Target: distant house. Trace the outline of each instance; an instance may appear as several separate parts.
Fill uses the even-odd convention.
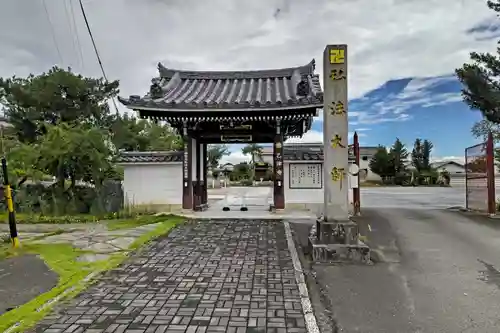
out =
[[[431,163],[431,167],[436,170],[440,172],[447,172],[451,175],[449,176],[456,175],[466,174],[466,169],[464,165],[460,163],[453,161],[440,161],[442,162],[437,162]]]

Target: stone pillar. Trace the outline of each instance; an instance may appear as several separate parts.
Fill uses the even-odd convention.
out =
[[[324,178],[325,182],[324,199],[324,220],[327,222],[347,222],[349,218],[348,213],[349,202],[348,197],[348,117],[348,104],[347,77],[348,73],[347,64],[347,45],[328,45],[325,49],[323,58],[324,62],[323,66],[324,70],[323,78],[324,82],[324,119],[323,123],[324,147]]]
[[[282,153],[283,149],[283,135],[281,131],[281,123],[279,118],[276,123],[276,130],[273,148],[274,175],[273,179],[274,179],[273,193],[275,209],[284,209],[285,207],[284,187],[283,174],[283,157]]]
[[[192,141],[190,137],[187,132],[187,127],[185,123],[183,131],[184,150],[183,159],[183,179],[182,208],[185,209],[193,209],[192,183]]]
[[[207,182],[208,160],[207,162],[207,144],[203,142],[202,147],[202,177],[203,181],[202,194],[202,204],[206,204],[208,203]]]

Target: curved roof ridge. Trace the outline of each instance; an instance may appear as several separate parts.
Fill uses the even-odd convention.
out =
[[[294,72],[298,72],[302,75],[314,75],[315,65],[315,59],[312,59],[307,65],[277,69],[250,70],[242,71],[205,71],[183,70],[173,69],[165,67],[162,63],[158,63],[158,70],[161,78],[172,78],[176,73],[183,79],[248,79],[284,77],[288,77],[293,76]]]

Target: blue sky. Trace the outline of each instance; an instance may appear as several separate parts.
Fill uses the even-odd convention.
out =
[[[471,133],[471,126],[482,118],[480,112],[469,108],[462,100],[461,93],[461,84],[453,74],[438,77],[390,80],[359,98],[353,99],[349,102],[349,128],[351,144],[353,131],[357,131],[360,139],[360,144],[364,146],[392,145],[397,137],[411,150],[414,140],[418,138],[430,140],[434,145],[433,157],[440,159],[447,159],[460,160],[466,147],[478,142]],[[311,130],[300,139],[290,140],[294,142],[317,142],[322,141],[322,112],[319,117],[315,119]],[[236,158],[242,145],[233,145],[229,147],[233,153],[232,159]]]

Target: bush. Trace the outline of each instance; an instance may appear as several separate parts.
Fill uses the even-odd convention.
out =
[[[240,185],[243,186],[251,186],[253,185],[253,181],[249,179],[244,179],[240,181]]]
[[[89,214],[100,215],[117,212],[123,209],[123,190],[119,181],[105,181],[100,191],[90,186],[76,186],[73,188],[62,191],[54,185],[36,184],[27,184],[13,190],[13,196],[16,212],[32,214],[53,215],[72,215]],[[6,210],[6,206],[4,200],[0,200],[0,210]]]

